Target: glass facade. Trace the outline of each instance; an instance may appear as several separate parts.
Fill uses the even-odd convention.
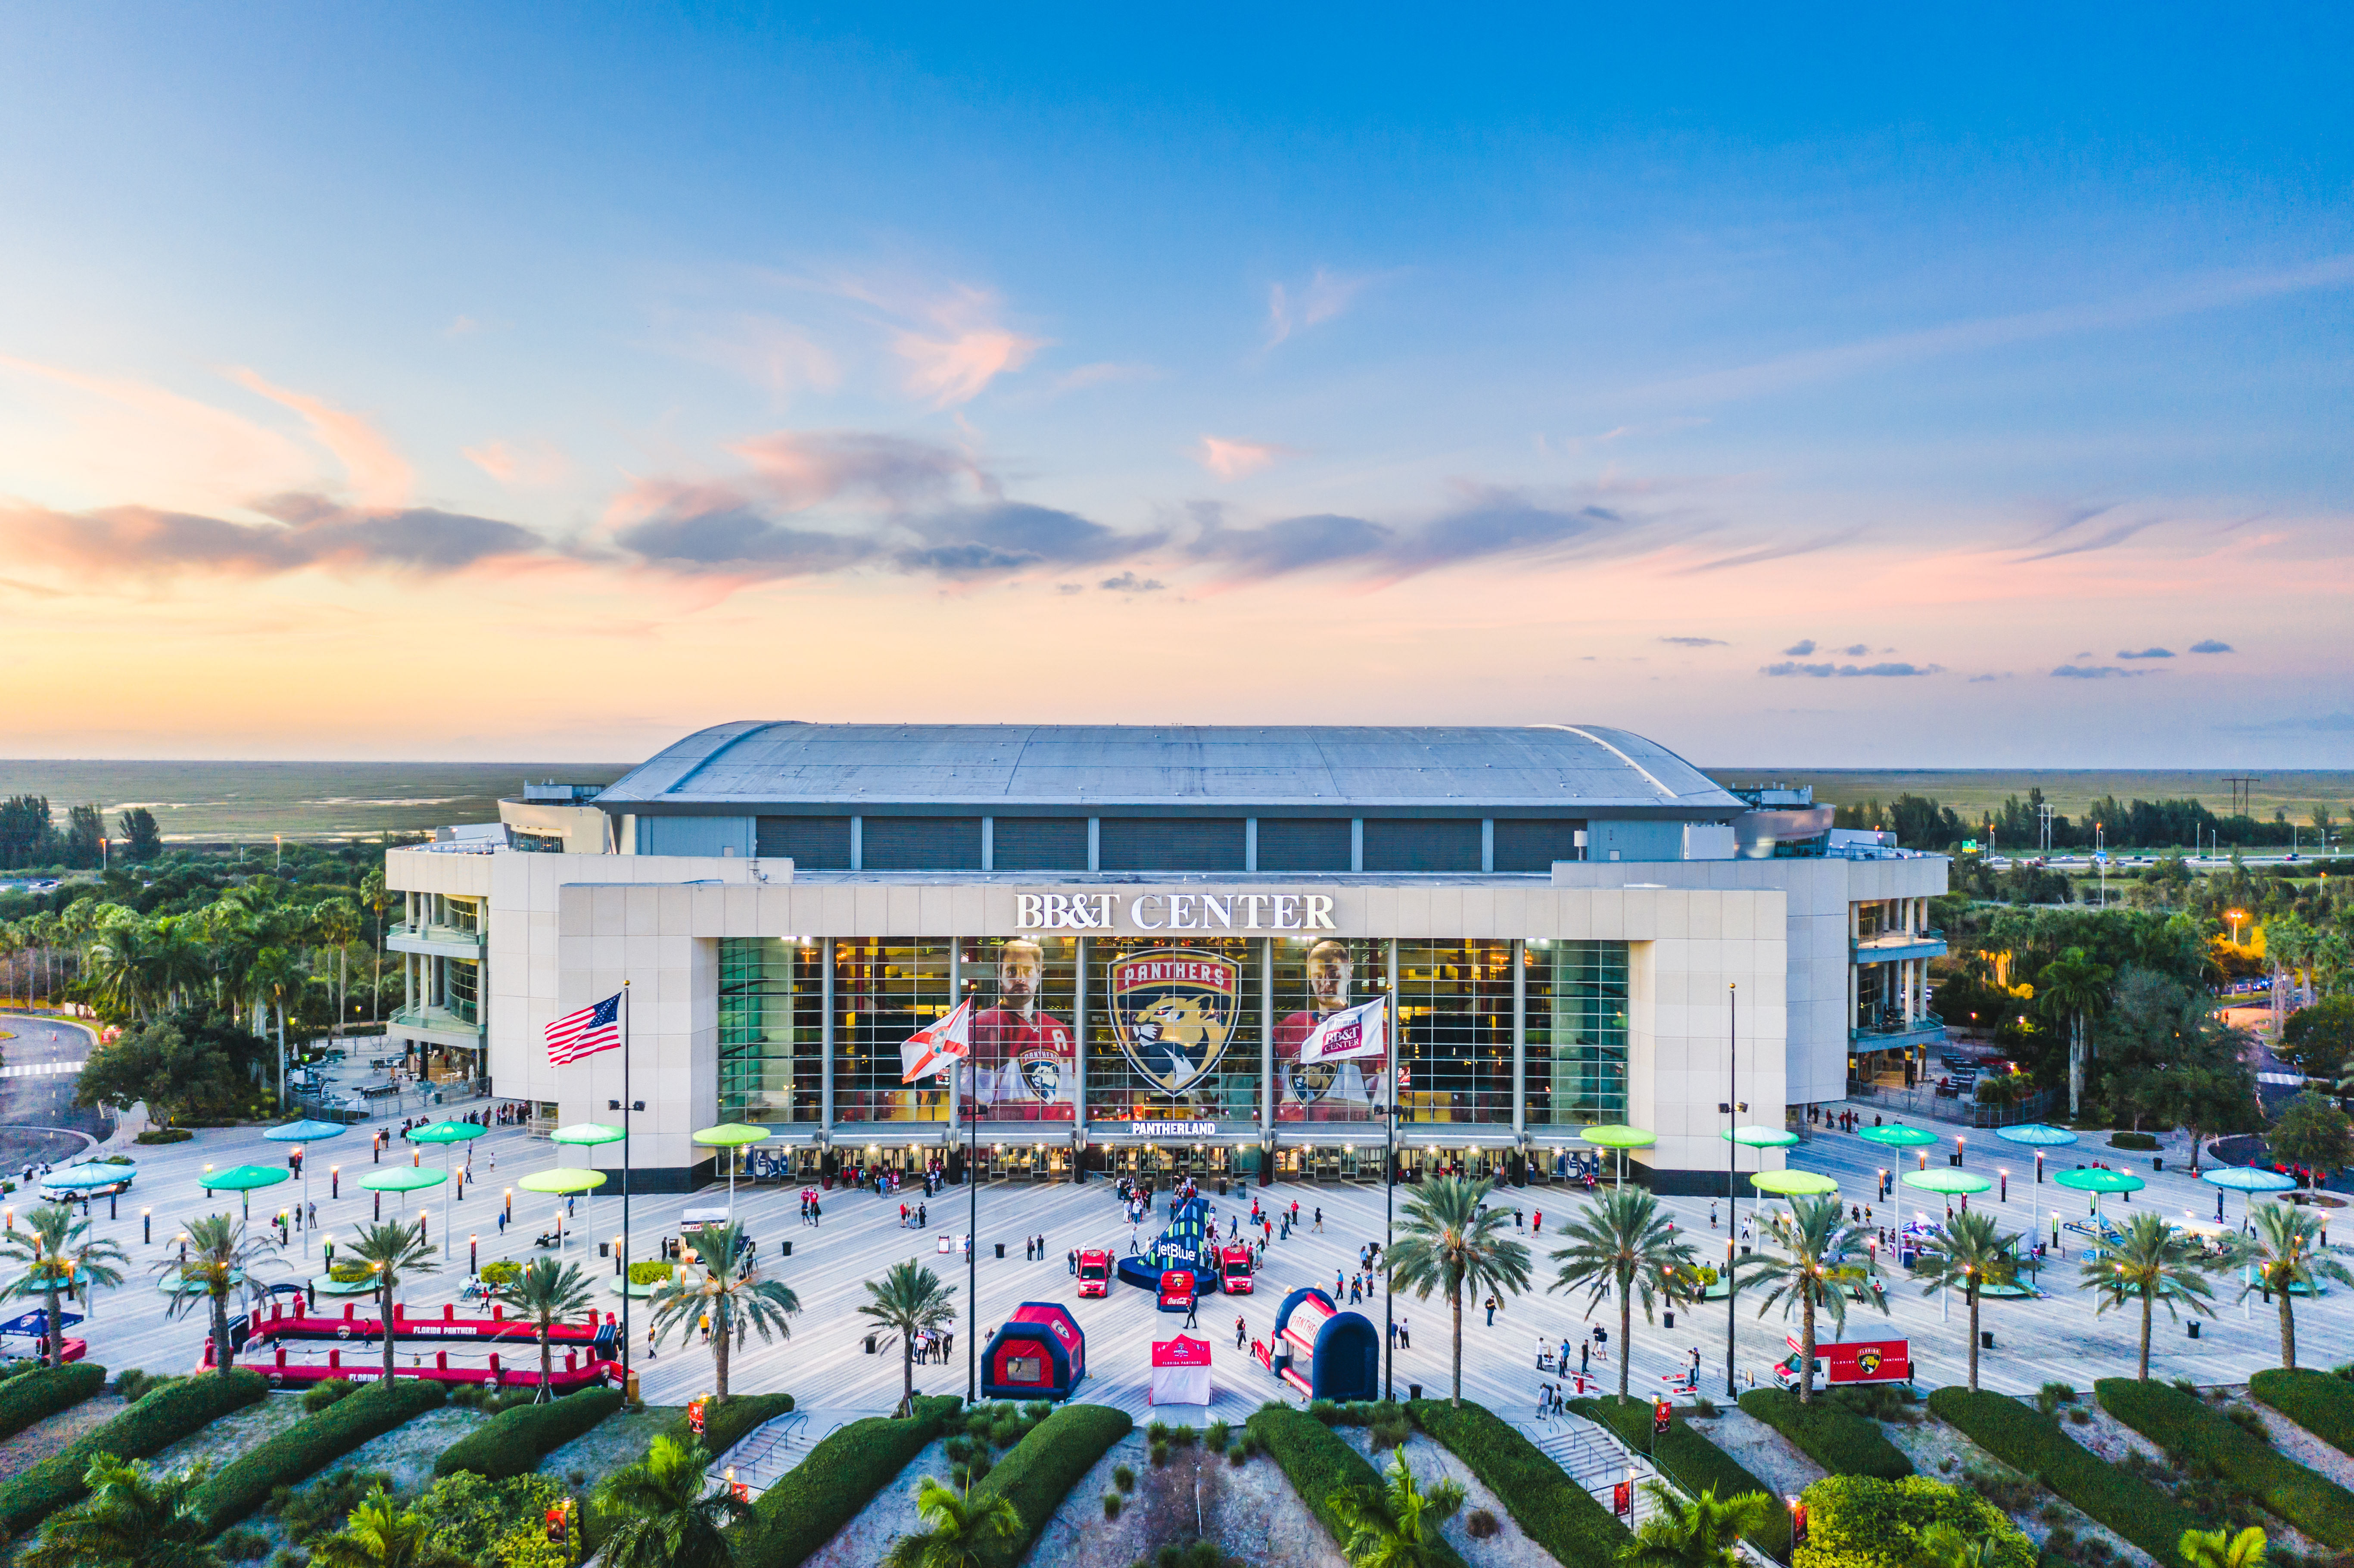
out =
[[[1384,996],[1387,987],[1387,944],[1382,941],[1302,938],[1278,940],[1274,954],[1276,1111],[1278,1124],[1381,1123],[1377,1108],[1387,1100],[1386,1064],[1373,1058],[1302,1065],[1299,1059],[1301,1043],[1324,1015]]]
[[[1044,936],[1038,938],[969,938],[960,943],[960,982],[975,1009],[972,1065],[963,1075],[959,1105],[964,1116],[992,1121],[1073,1122],[1078,1082],[1075,1025],[1079,942],[1074,938]]]
[[[1526,1121],[1529,1126],[1576,1127],[1625,1122],[1627,1101],[1628,977],[1627,943],[1614,941],[1530,941],[1524,950],[1526,1030]]]
[[[758,1124],[820,1121],[822,1118],[822,947],[782,938],[730,938],[718,942],[718,1090],[720,1120]]]
[[[840,938],[834,942],[833,1114],[838,1122],[946,1122],[949,1089],[944,1074],[903,1086],[900,1045],[917,1029],[944,1016],[953,1005],[950,969],[952,947],[948,939]]]
[[[1179,944],[1136,939],[1090,941],[1087,946],[1091,990],[1087,1022],[1087,1111],[1090,1123],[1138,1119],[1257,1121],[1260,1109],[1263,972],[1260,942],[1244,938],[1214,938]]]
[[[1512,1118],[1513,1004],[1512,943],[1502,940],[1460,940],[1445,942],[1401,941],[1397,944],[1398,1010],[1407,1081],[1400,1096],[1401,1125],[1466,1122],[1511,1125]]]

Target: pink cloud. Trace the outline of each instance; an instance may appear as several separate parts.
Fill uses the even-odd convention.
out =
[[[571,466],[563,450],[552,441],[537,440],[514,442],[495,439],[461,449],[461,455],[501,483],[520,488],[542,487],[559,483],[569,475]]]
[[[51,500],[63,500],[60,490],[102,502],[131,493],[169,506],[198,508],[240,504],[249,497],[302,485],[313,478],[314,461],[299,444],[239,415],[135,379],[106,376],[0,355],[0,471],[40,476]],[[33,384],[27,397],[11,398],[11,381]]]
[[[907,389],[940,408],[971,400],[999,376],[1020,370],[1047,342],[1007,329],[998,319],[999,301],[988,291],[961,287],[923,309],[934,330],[902,330],[893,336],[893,350],[908,364]]]
[[[1269,467],[1283,457],[1296,455],[1295,450],[1279,444],[1228,440],[1204,434],[1192,454],[1193,461],[1224,481],[1240,480]]]
[[[275,387],[247,367],[229,367],[223,373],[240,386],[302,416],[316,439],[343,463],[354,499],[363,507],[397,508],[408,503],[413,477],[408,464],[366,419],[307,395]]]

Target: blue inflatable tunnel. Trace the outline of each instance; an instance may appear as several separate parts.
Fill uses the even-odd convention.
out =
[[[1381,1334],[1363,1314],[1338,1310],[1330,1296],[1311,1287],[1291,1292],[1281,1304],[1277,1316],[1271,1363],[1279,1377],[1310,1398],[1340,1401],[1370,1401],[1379,1398]]]

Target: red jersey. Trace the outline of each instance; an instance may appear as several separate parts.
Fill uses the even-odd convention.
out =
[[[973,1056],[981,1075],[981,1101],[990,1107],[986,1115],[994,1119],[1072,1120],[1076,1072],[1075,1042],[1067,1026],[1049,1013],[997,1008],[980,1013],[973,1023]]]

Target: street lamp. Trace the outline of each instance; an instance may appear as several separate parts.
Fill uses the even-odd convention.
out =
[[[2231,923],[2232,929],[2232,945],[2236,948],[2241,945],[2238,931],[2239,925],[2248,918],[2246,911],[2236,908],[2224,911],[2226,919]]]

